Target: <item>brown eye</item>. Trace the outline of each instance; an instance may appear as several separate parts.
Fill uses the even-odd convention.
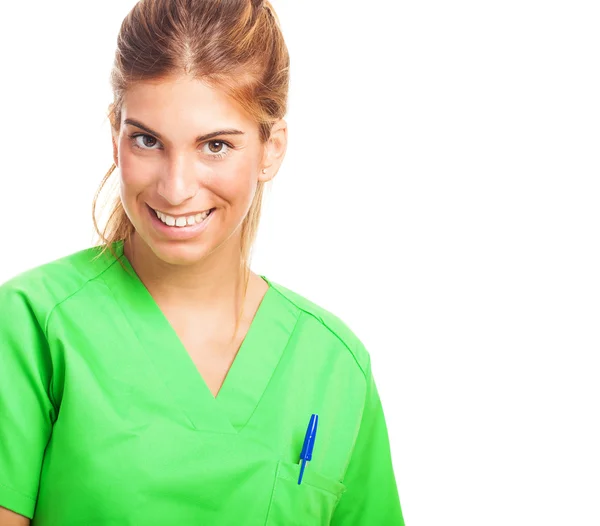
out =
[[[223,159],[234,149],[233,146],[224,141],[218,140],[206,141],[202,146],[203,153],[210,159],[217,161]]]
[[[214,153],[220,153],[222,149],[224,143],[221,141],[210,141],[208,144],[210,150]]]
[[[144,146],[149,147],[153,147],[156,143],[156,139],[153,137],[146,135],[143,136],[143,141]]]
[[[151,136],[144,134],[138,134],[130,136],[134,142],[134,146],[140,149],[145,150],[155,149],[154,146],[158,144],[157,139]]]

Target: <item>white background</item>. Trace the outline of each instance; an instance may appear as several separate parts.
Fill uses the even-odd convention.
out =
[[[267,199],[252,269],[314,300],[343,319],[368,347],[387,419],[403,511],[408,526],[600,525],[599,343],[600,283],[599,218],[600,34],[594,2],[473,1],[365,2],[333,0],[274,0],[292,57],[288,155]],[[121,0],[4,3],[2,5],[2,100],[0,204],[0,282],[30,267],[90,246],[93,241],[90,211],[95,188],[112,163],[106,109],[111,99],[108,81],[118,26],[134,2]]]

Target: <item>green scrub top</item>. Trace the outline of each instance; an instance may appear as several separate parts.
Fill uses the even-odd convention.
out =
[[[113,244],[117,257],[107,252],[100,257],[98,247],[87,249],[27,271],[0,285],[0,505],[30,518],[38,526],[168,526],[175,524],[233,526],[278,525],[399,526],[404,524],[393,468],[385,419],[371,369],[370,356],[361,342],[339,318],[290,290],[261,276],[270,285],[218,394],[215,399],[177,335],[123,254],[123,241]],[[298,486],[299,458],[310,417],[315,412],[319,417],[313,455]]]

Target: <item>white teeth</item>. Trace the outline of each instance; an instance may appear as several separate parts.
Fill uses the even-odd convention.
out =
[[[176,218],[155,210],[156,215],[161,221],[169,226],[183,227],[187,226],[191,226],[198,223],[202,222],[209,215],[209,211],[197,214],[193,216],[180,217]]]

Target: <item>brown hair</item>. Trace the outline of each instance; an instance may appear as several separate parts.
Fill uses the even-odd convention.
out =
[[[243,108],[257,123],[261,142],[268,141],[273,124],[286,114],[289,80],[289,55],[282,35],[278,18],[268,0],[140,0],[123,20],[118,37],[114,63],[110,78],[114,99],[109,108],[108,117],[114,130],[119,132],[123,100],[127,87],[138,81],[156,81],[179,75],[189,75],[225,92]],[[116,167],[114,162],[103,179],[94,199],[92,212],[95,229],[103,244],[102,253],[108,249],[114,254],[112,244],[117,241],[128,239],[134,229],[123,208],[120,198],[116,198],[103,230],[99,228],[96,219],[96,207],[99,195]],[[240,266],[243,278],[245,299],[249,276],[249,265],[251,248],[256,236],[260,217],[264,183],[260,181],[250,209],[242,224],[242,238],[240,256]],[[236,322],[235,338],[241,313]]]

